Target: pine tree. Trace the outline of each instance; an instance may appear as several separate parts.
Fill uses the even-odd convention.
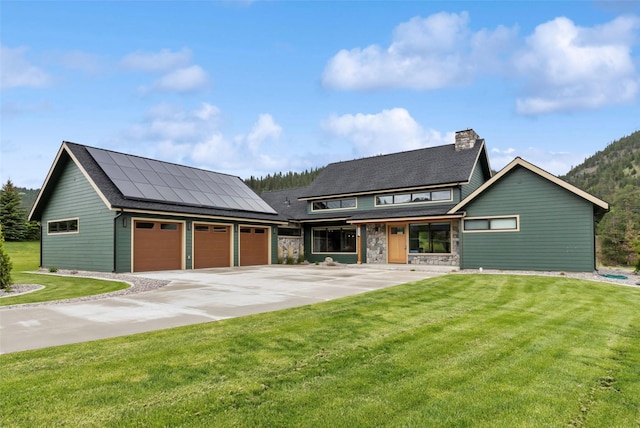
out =
[[[4,246],[4,237],[2,231],[2,227],[0,224],[0,289],[11,290],[12,279],[11,277],[12,263],[9,256],[6,252]]]
[[[21,196],[18,190],[9,179],[0,192],[0,222],[4,232],[4,236],[7,241],[19,241],[24,239],[26,226],[26,215],[21,205]]]

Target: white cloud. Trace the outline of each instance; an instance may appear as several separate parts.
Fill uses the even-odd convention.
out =
[[[261,143],[268,140],[275,140],[279,139],[282,133],[282,127],[276,123],[270,114],[260,114],[257,122],[253,125],[252,129],[246,138],[246,140],[250,149],[253,153],[257,153]]]
[[[204,88],[209,84],[209,79],[206,72],[199,66],[193,65],[188,67],[179,69],[171,72],[158,79],[149,87],[144,86],[140,88],[140,92],[157,91],[180,92],[193,92]]]
[[[391,88],[431,89],[463,84],[472,80],[478,73],[485,72],[487,67],[496,68],[495,64],[501,53],[515,36],[515,30],[499,26],[495,31],[483,30],[475,34],[468,29],[469,16],[465,11],[459,14],[442,12],[425,18],[415,17],[408,21],[397,26],[393,35],[393,41],[386,50],[374,44],[364,48],[344,49],[331,58],[325,68],[322,78],[323,84],[327,87],[337,89],[368,89]]]
[[[517,157],[519,157],[555,175],[564,175],[574,166],[581,164],[589,155],[588,154],[571,152],[554,152],[532,147],[521,149],[512,148],[502,149],[495,148],[491,150],[490,159],[491,167],[496,170],[500,170]]]
[[[514,56],[514,67],[525,82],[526,96],[517,100],[517,111],[521,114],[535,115],[560,111],[592,109],[608,105],[632,102],[640,92],[640,78],[631,53],[633,44],[637,36],[635,33],[640,26],[640,19],[629,16],[622,16],[604,25],[588,28],[576,26],[570,19],[560,17],[538,26],[532,35],[528,37],[524,48]]]
[[[131,139],[143,141],[162,141],[181,142],[197,140],[207,133],[217,128],[220,120],[220,111],[216,106],[203,102],[197,109],[190,111],[185,111],[169,104],[158,104],[149,109],[143,122],[133,125],[126,133],[126,139]]]
[[[39,67],[30,64],[25,58],[27,47],[10,48],[3,45],[0,48],[0,62],[2,65],[2,71],[0,74],[0,86],[2,89],[19,87],[43,87],[48,86],[51,82],[51,76]]]
[[[426,130],[414,120],[405,108],[394,108],[375,114],[347,114],[340,116],[333,115],[324,122],[323,127],[327,132],[335,137],[344,138],[352,142],[357,155],[366,156],[403,151],[453,142],[454,134],[450,133],[443,136],[440,132],[432,130]]]
[[[285,170],[295,164],[299,160],[282,157],[275,147],[262,147],[261,143],[278,140],[284,131],[269,113],[260,114],[249,132],[232,137],[226,136],[223,129],[222,112],[217,106],[207,103],[203,103],[191,110],[182,109],[174,105],[163,103],[150,108],[143,120],[127,129],[122,139],[135,146],[139,154],[153,158],[190,165],[221,172],[227,172],[235,175],[244,174],[257,174]]]
[[[149,72],[161,72],[173,70],[188,65],[191,60],[191,50],[184,48],[180,51],[174,52],[168,49],[163,49],[159,52],[144,52],[138,51],[129,54],[122,59],[120,63],[122,67],[131,70]]]

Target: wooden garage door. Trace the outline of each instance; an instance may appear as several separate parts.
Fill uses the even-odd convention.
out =
[[[173,222],[162,222],[156,221],[136,220],[134,223],[134,271],[177,270],[182,268],[182,224]]]
[[[264,228],[242,227],[240,229],[240,266],[259,265],[264,265],[268,264],[268,253],[269,236],[268,229]]]
[[[199,224],[194,224],[194,252],[193,261],[195,269],[217,267],[227,267],[231,266],[231,230],[230,226],[226,226]]]

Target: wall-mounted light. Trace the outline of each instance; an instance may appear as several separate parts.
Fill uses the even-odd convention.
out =
[[[191,221],[187,221],[187,230],[190,231],[191,229]]]
[[[122,217],[122,224],[123,228],[126,228],[127,226],[127,217]]]

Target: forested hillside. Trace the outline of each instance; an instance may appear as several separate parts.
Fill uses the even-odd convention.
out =
[[[573,168],[562,178],[578,187],[595,195],[611,203],[616,193],[625,186],[640,187],[640,130],[630,135],[611,143],[603,150],[599,151],[587,159],[580,165]]]
[[[307,170],[301,173],[295,172],[280,173],[269,174],[265,177],[261,177],[257,178],[253,176],[244,180],[245,184],[246,184],[257,193],[260,194],[266,191],[276,190],[308,186],[324,168],[316,168],[309,171]]]
[[[601,239],[603,262],[609,264],[640,264],[639,258],[640,250],[640,130],[611,143],[603,150],[586,159],[583,164],[573,168],[563,179],[590,193],[610,203],[612,209],[604,217],[598,226],[598,233]]]

